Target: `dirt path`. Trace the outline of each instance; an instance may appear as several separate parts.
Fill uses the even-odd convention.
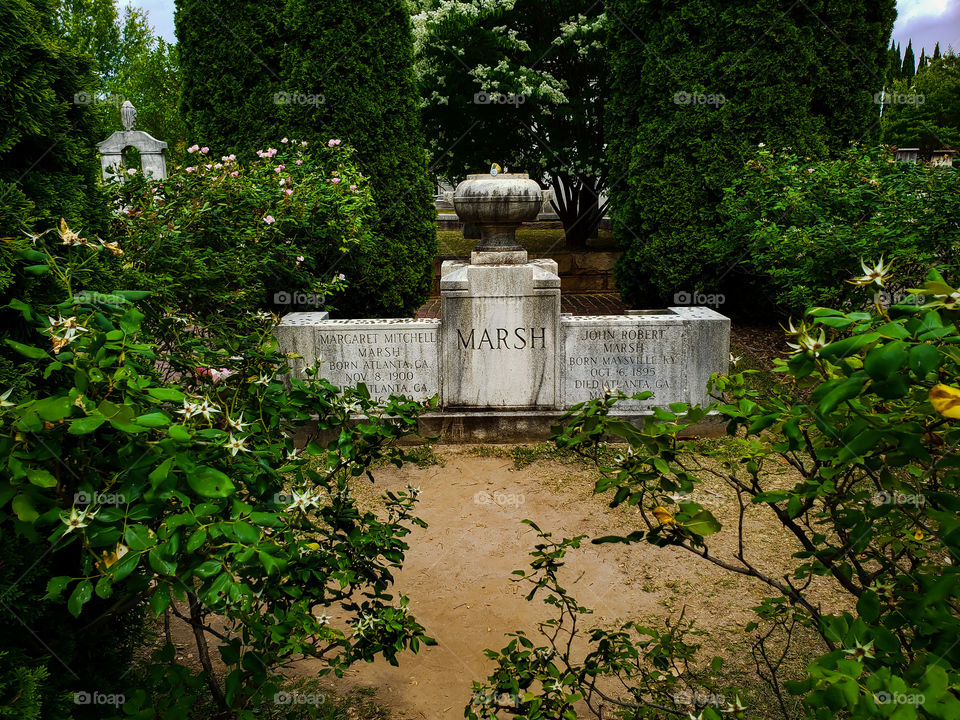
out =
[[[462,448],[437,450],[445,465],[423,468],[383,469],[377,473],[378,482],[360,493],[377,493],[410,485],[423,488],[418,513],[430,526],[425,530],[414,529],[404,569],[397,576],[396,590],[411,598],[411,610],[438,644],[401,656],[399,668],[380,661],[350,669],[347,682],[376,689],[380,701],[397,711],[397,717],[444,720],[463,717],[463,709],[471,695],[472,681],[484,681],[494,665],[483,654],[485,648],[499,649],[506,644],[505,633],[520,629],[535,635],[537,622],[551,617],[549,606],[523,600],[529,587],[510,581],[512,571],[526,568],[537,534],[520,520],[528,517],[556,538],[585,534],[591,538],[639,528],[631,520],[632,508],[611,511],[600,497],[592,495],[593,478],[583,468],[543,460],[518,471],[507,457],[480,457]],[[765,593],[754,581],[725,573],[675,548],[658,549],[646,544],[593,546],[588,542],[568,555],[568,590],[583,604],[594,609],[590,626],[613,626],[630,619],[659,624],[665,616],[676,617],[682,608],[722,646],[724,638],[733,638],[752,616],[751,608]],[[770,553],[784,556],[792,550],[785,538],[769,537]],[[715,497],[713,511],[721,518],[733,510],[733,500]],[[312,676],[318,666],[309,660],[296,666],[295,675]],[[757,517],[757,532],[766,532]]]

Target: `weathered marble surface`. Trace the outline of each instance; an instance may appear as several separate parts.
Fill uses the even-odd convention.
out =
[[[329,320],[327,312],[302,312],[287,314],[274,330],[284,351],[301,356],[290,361],[294,372],[302,377],[305,367],[320,363],[320,374],[339,387],[365,383],[373,398],[383,400],[392,395],[404,395],[417,399],[432,397],[440,392],[438,348],[440,321],[433,319],[416,320],[410,319]]]
[[[441,354],[442,360],[441,405],[446,408],[554,408],[559,400],[559,381],[556,362],[559,340],[560,280],[556,273],[556,263],[544,260],[520,264],[492,264],[489,257],[481,264],[446,262],[441,271]]]
[[[674,307],[652,314],[617,316],[564,316],[561,321],[563,332],[562,357],[562,407],[569,407],[603,394],[605,389],[620,390],[629,395],[649,391],[655,393],[650,399],[622,401],[617,406],[620,411],[642,410],[677,402],[707,404],[706,385],[711,373],[727,371],[729,354],[729,319],[707,308],[693,307]]]

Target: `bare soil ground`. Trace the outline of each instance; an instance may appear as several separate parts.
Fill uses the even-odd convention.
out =
[[[379,701],[393,710],[394,718],[460,719],[472,692],[472,682],[485,680],[494,664],[484,656],[484,648],[503,648],[511,631],[524,630],[535,636],[537,623],[550,618],[553,608],[523,599],[530,587],[510,580],[512,570],[526,569],[537,534],[520,520],[528,517],[555,537],[624,534],[641,526],[633,508],[609,509],[607,497],[593,496],[594,470],[576,463],[542,459],[518,471],[505,450],[451,446],[435,450],[442,465],[379,468],[376,483],[358,485],[359,496],[372,505],[385,489],[403,489],[407,484],[423,488],[418,513],[430,526],[425,530],[415,529],[403,570],[397,576],[396,591],[411,598],[411,610],[438,644],[401,657],[399,668],[380,661],[352,669],[339,685],[340,692],[352,687],[373,688]],[[615,627],[631,619],[661,627],[665,617],[677,618],[681,611],[707,634],[700,638],[707,661],[714,654],[725,656],[729,666],[724,675],[732,682],[750,683],[749,639],[741,629],[753,616],[752,607],[772,592],[755,580],[724,571],[678,548],[656,548],[642,542],[632,546],[586,544],[568,555],[566,587],[582,604],[595,609],[589,626]],[[748,546],[760,565],[775,574],[786,569],[796,545],[761,508],[747,514]],[[718,484],[709,497],[696,497],[732,526],[737,505],[731,491]],[[720,554],[730,556],[737,534],[724,531],[714,544]],[[291,673],[299,677],[316,676],[316,661],[303,661]],[[834,602],[828,587],[814,585],[813,592],[829,609]]]

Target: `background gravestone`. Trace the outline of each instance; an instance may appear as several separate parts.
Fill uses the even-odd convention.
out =
[[[138,150],[141,160],[141,171],[145,174],[150,174],[156,179],[166,179],[167,175],[165,152],[167,147],[167,142],[158,140],[145,131],[135,129],[136,119],[136,110],[130,101],[125,101],[121,108],[121,118],[124,129],[113,134],[97,146],[101,156],[101,167],[104,180],[110,180],[112,175],[117,174],[117,168],[124,164],[123,152],[129,147]]]

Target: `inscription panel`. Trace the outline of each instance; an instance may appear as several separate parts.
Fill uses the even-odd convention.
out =
[[[305,366],[320,362],[320,375],[341,388],[364,383],[374,399],[385,400],[391,395],[404,395],[416,399],[428,398],[439,393],[439,351],[440,320],[324,320],[311,324],[309,333],[299,330],[283,335],[287,317],[277,329],[282,344],[304,358],[291,361],[294,370],[302,375]],[[304,323],[290,323],[302,327]]]
[[[618,402],[617,410],[642,410],[688,400],[688,385],[684,349],[685,327],[681,319],[668,316],[629,317],[618,316],[598,316],[594,317],[562,317],[563,338],[562,379],[564,406],[568,407],[603,395],[605,389],[619,390],[628,395],[649,391],[655,394],[645,401],[629,400]]]

